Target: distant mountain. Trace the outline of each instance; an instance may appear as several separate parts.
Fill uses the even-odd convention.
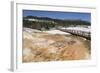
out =
[[[36,29],[40,29],[41,31],[42,28],[47,29],[59,27],[63,27],[74,26],[81,25],[88,26],[89,25],[90,27],[91,23],[90,22],[79,20],[69,20],[55,19],[47,17],[43,17],[31,16],[25,16],[27,17],[23,17],[23,25],[24,27],[28,27]]]
[[[61,21],[65,22],[63,21],[70,22],[81,22],[89,24],[91,23],[86,21],[80,20],[78,18],[78,20],[66,19],[68,20],[56,19],[55,19],[47,17],[43,17],[31,16],[27,16],[22,18],[26,19],[24,18],[29,19],[35,19],[42,20],[40,19],[44,20],[57,21]]]

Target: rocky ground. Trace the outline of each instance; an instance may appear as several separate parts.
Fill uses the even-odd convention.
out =
[[[58,34],[54,34],[36,30],[25,28],[23,31],[23,60],[21,61],[26,62],[37,62],[52,61],[58,61],[73,60],[82,60],[89,59],[90,57],[90,41],[87,42],[87,40],[83,38],[76,36],[68,35]]]

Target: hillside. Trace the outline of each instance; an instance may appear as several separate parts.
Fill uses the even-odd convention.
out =
[[[23,17],[23,26],[26,27],[40,30],[48,30],[52,28],[63,27],[76,26],[86,26],[84,27],[89,26],[92,24],[90,22],[79,20],[66,20],[56,19],[45,17],[29,16],[25,17]]]

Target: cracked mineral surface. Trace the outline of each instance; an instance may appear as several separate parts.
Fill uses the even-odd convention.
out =
[[[46,32],[47,31],[42,31],[26,28],[24,28],[23,33],[23,47],[22,60],[24,63],[29,62],[42,62],[46,61],[44,62],[49,61],[60,61],[75,60],[83,60],[90,59],[90,41],[78,36],[74,36],[63,32],[64,33],[60,34],[58,32],[62,33],[60,32],[62,31],[57,31],[57,30],[52,33],[54,34],[50,33]],[[53,33],[56,32],[56,34]]]

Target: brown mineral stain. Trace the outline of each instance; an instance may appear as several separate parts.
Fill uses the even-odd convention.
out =
[[[89,53],[90,49],[89,51],[88,48],[86,48],[83,41],[80,41],[84,39],[82,39],[74,37],[74,38],[70,35],[71,36],[59,35],[53,34],[53,35],[45,33],[42,34],[42,31],[41,33],[41,35],[39,31],[39,33],[31,36],[33,37],[30,39],[25,37],[24,39],[23,37],[23,52],[25,49],[26,48],[31,50],[31,53],[24,55],[23,56],[23,60],[21,61],[26,62],[34,62],[49,61],[60,61],[75,60],[80,60],[89,59],[90,54]],[[24,35],[28,37],[28,35],[32,35],[31,34],[27,34],[27,36],[25,32],[23,35],[24,37]],[[40,37],[35,37],[38,36]]]

